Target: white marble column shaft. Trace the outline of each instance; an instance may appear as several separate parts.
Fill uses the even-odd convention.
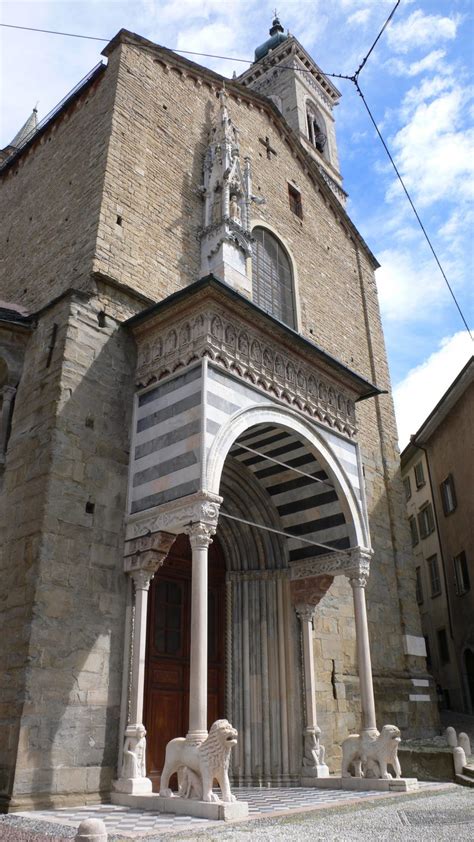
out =
[[[189,536],[192,552],[191,618],[190,665],[189,712],[189,728],[187,736],[188,741],[195,744],[201,743],[207,736],[207,696],[208,674],[208,549],[216,529],[204,523],[195,523],[186,529]]]
[[[350,578],[353,596],[356,636],[356,643],[360,686],[362,717],[362,731],[371,731],[376,730],[376,722],[375,707],[369,638],[365,594],[366,576]]]
[[[135,600],[133,635],[133,651],[131,675],[130,708],[130,724],[143,724],[143,717],[145,670],[146,636],[147,620],[148,593],[153,573],[148,570],[136,570],[131,575],[134,584]]]
[[[313,625],[312,625],[315,607],[311,605],[298,605],[296,610],[300,620],[302,632],[303,652],[304,685],[306,716],[306,728],[314,728],[317,723],[315,692],[315,676],[313,646]]]

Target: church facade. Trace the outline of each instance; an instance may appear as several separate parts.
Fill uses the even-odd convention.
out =
[[[2,487],[0,781],[2,810],[90,801],[105,797],[121,774],[124,747],[147,730],[146,774],[158,789],[167,741],[179,735],[198,745],[214,720],[226,717],[240,733],[230,769],[233,786],[297,786],[321,767],[339,769],[343,738],[393,721],[408,736],[432,733],[437,721],[434,689],[426,668],[399,468],[396,429],[374,275],[377,262],[346,213],[332,113],[340,94],[298,42],[275,22],[250,69],[231,81],[123,29],[104,50],[108,64],[96,68],[20,149],[9,151],[0,171],[4,253],[0,321]]]

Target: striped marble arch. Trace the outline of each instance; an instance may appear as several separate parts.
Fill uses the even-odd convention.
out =
[[[178,374],[143,391],[137,396],[129,494],[130,514],[137,515],[206,490],[222,493],[217,487],[210,488],[210,475],[216,443],[225,431],[230,442],[221,448],[221,457],[238,461],[260,485],[271,507],[275,510],[282,530],[293,537],[288,540],[289,562],[327,553],[327,548],[346,549],[357,543],[352,517],[343,496],[326,464],[296,429],[295,414],[265,394],[205,359]],[[330,453],[353,496],[357,507],[363,509],[358,453],[355,442],[313,422],[311,427]],[[245,412],[260,409],[274,409],[276,423],[245,424]],[[225,514],[225,498],[222,509]]]

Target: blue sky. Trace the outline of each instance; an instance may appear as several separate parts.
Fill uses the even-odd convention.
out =
[[[360,85],[390,147],[433,242],[469,325],[474,327],[473,264],[473,114],[472,81],[473,59],[473,0],[403,0],[360,77]],[[377,278],[401,441],[404,446],[472,353],[474,345],[468,338],[459,315],[354,88],[349,82],[335,81],[344,96],[336,111],[338,144],[345,187],[350,196],[348,211],[382,265]],[[2,22],[110,38],[123,26],[167,47],[250,59],[256,46],[266,39],[275,1],[243,0],[239,3],[222,0],[129,0],[67,0],[28,2],[3,0],[0,11]],[[0,144],[7,145],[37,103],[40,119],[100,60],[101,43],[4,29],[0,32],[1,84]],[[329,73],[353,73],[396,1],[392,0],[286,0],[278,9],[283,26],[296,36],[323,70]],[[245,63],[189,57],[228,76],[243,71]]]

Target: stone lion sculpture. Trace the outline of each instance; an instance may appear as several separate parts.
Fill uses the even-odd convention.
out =
[[[387,766],[392,765],[396,778],[401,778],[401,769],[397,754],[398,748],[401,738],[400,730],[395,725],[384,725],[380,734],[378,732],[359,735],[351,735],[342,742],[342,777],[352,777],[348,767],[353,766],[355,777],[371,777],[387,779],[391,779],[392,775],[388,771]]]
[[[231,750],[237,743],[238,732],[225,718],[214,722],[205,741],[199,745],[190,745],[185,738],[177,738],[170,741],[166,748],[165,763],[161,777],[160,795],[168,797],[174,795],[169,788],[170,777],[186,766],[193,774],[188,774],[185,767],[183,776],[183,784],[180,788],[182,797],[196,797],[196,790],[202,793],[202,800],[206,802],[219,802],[219,798],[212,792],[213,779],[217,779],[221,790],[221,802],[231,802],[237,799],[231,794],[228,772]],[[200,779],[201,787],[197,785],[196,776]]]

